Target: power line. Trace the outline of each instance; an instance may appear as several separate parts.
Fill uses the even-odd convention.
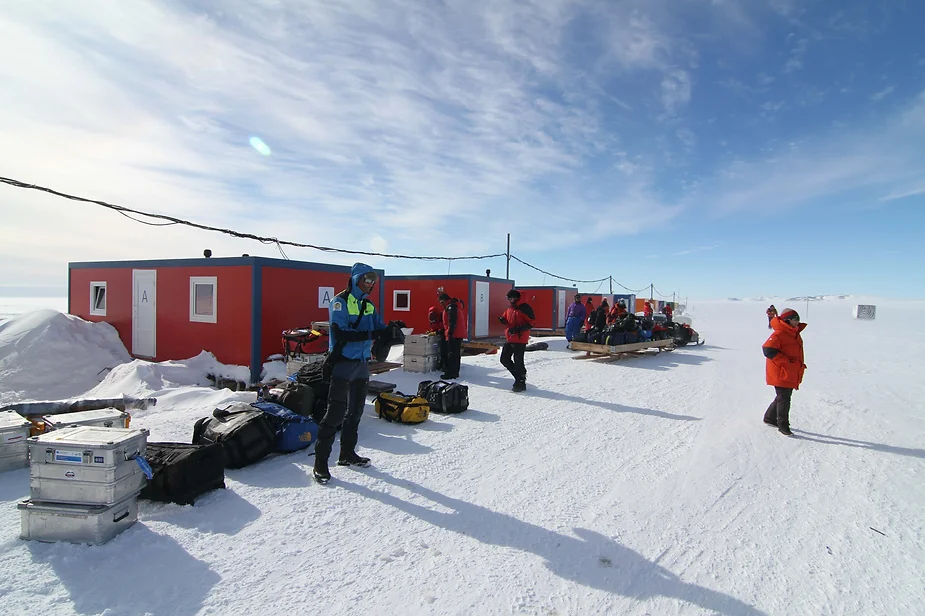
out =
[[[169,221],[165,224],[178,224],[202,230],[217,232],[239,238],[256,240],[262,243],[308,248],[325,252],[415,260],[478,260],[506,256],[506,253],[501,253],[486,255],[458,256],[426,256],[395,254],[344,249],[289,241],[200,224],[166,215],[149,213],[99,200],[85,198],[65,193],[38,185],[30,184],[6,177],[0,177],[0,182],[18,188],[36,190],[74,201],[96,204],[113,210],[123,215],[127,212],[150,218]],[[156,224],[154,226],[167,226]]]
[[[574,279],[556,275],[541,269],[511,254],[510,258],[517,261],[526,266],[537,271],[554,278],[571,282],[580,283],[594,283],[607,281],[610,277],[601,278],[603,279],[585,280]]]

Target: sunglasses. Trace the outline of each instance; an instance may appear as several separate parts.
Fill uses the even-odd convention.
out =
[[[366,284],[372,285],[376,283],[378,278],[376,274],[371,273],[367,273],[361,278]]]
[[[800,317],[796,316],[793,316],[786,319],[785,320],[792,323],[794,322],[799,323],[800,321]]]

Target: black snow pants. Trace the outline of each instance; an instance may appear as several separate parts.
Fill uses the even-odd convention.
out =
[[[776,396],[766,411],[764,418],[764,422],[775,424],[780,428],[785,428],[789,429],[789,415],[791,403],[791,398],[794,390],[791,388],[775,387]]]

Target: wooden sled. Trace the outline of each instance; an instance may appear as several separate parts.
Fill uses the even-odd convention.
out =
[[[609,361],[614,361],[628,355],[641,355],[650,350],[654,349],[658,352],[675,350],[674,341],[670,339],[666,339],[618,345],[608,345],[571,341],[567,348],[578,351],[586,351],[585,355],[579,355],[572,358],[577,360],[594,359],[603,359]]]

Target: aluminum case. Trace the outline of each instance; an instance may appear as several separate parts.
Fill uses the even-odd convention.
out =
[[[103,544],[133,525],[138,519],[138,496],[134,495],[108,506],[95,506],[39,502],[31,499],[19,502],[17,506],[21,514],[21,539],[50,542],[61,541],[76,543]]]
[[[100,409],[41,417],[47,431],[56,430],[72,426],[91,426],[108,427],[127,428],[130,420],[130,414],[116,409]]]
[[[28,465],[28,441],[30,430],[32,426],[31,422],[14,411],[0,412],[0,472],[13,469],[24,468]]]
[[[131,495],[136,494],[144,487],[146,479],[134,458],[145,454],[148,430],[80,426],[64,428],[29,439],[31,498],[36,501],[92,505],[114,504]]]

